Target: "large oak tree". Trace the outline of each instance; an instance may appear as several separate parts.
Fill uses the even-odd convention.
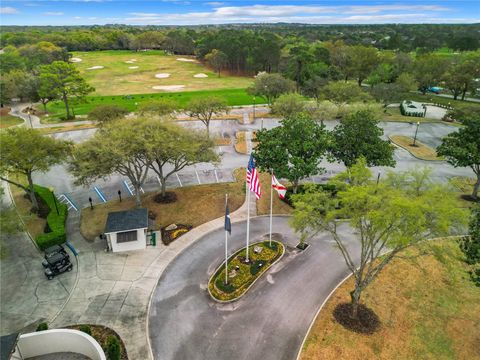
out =
[[[299,181],[307,177],[321,173],[323,169],[318,166],[326,152],[329,145],[329,137],[325,127],[320,125],[307,114],[301,113],[288,117],[281,121],[281,126],[269,130],[263,129],[256,133],[254,156],[257,164],[261,170],[266,171],[273,170],[278,177],[287,179],[292,183],[294,193],[297,192]]]
[[[455,198],[448,187],[433,184],[429,178],[409,174],[389,175],[390,180],[377,184],[371,180],[372,173],[366,168],[366,163],[363,158],[345,174],[341,174],[341,178],[348,180],[334,197],[329,193],[317,187],[310,187],[307,192],[293,197],[294,207],[292,225],[301,235],[302,240],[308,239],[321,232],[328,232],[332,237],[354,279],[354,286],[351,292],[351,317],[357,319],[359,306],[362,293],[377,277],[386,266],[406,248],[430,237],[441,236],[454,232],[466,224],[466,215],[463,209],[457,208]],[[354,231],[354,247],[344,232],[340,231],[342,224],[338,218],[347,219],[349,225]],[[419,187],[417,182],[411,178],[422,178],[425,184]],[[359,179],[352,179],[352,174],[360,174]]]

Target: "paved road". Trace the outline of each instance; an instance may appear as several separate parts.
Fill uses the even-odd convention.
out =
[[[312,246],[303,253],[293,249],[298,240],[288,225],[288,217],[274,217],[274,230],[283,235],[287,250],[284,258],[267,272],[241,300],[231,304],[218,304],[209,297],[206,290],[208,280],[215,269],[222,261],[224,234],[223,229],[216,230],[200,239],[181,253],[167,268],[160,279],[152,299],[152,304],[149,314],[149,331],[154,357],[163,360],[205,359],[214,360],[258,359],[269,360],[294,359],[306,332],[319,306],[347,272],[341,255],[334,249],[328,236],[324,235],[312,240]],[[245,222],[233,224],[230,243],[232,252],[244,245]],[[251,239],[257,239],[266,233],[268,218],[260,217],[251,220]],[[352,242],[352,235],[344,228],[345,238]]]

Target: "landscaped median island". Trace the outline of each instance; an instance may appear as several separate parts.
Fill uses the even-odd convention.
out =
[[[225,283],[225,262],[217,269],[209,281],[208,290],[214,300],[222,302],[227,302],[236,300],[245,294],[254,282],[274,264],[278,260],[282,257],[285,251],[285,247],[281,242],[272,240],[271,246],[269,240],[255,243],[249,246],[249,263],[246,262],[246,248],[242,248],[229,257],[228,262],[228,283]]]
[[[414,141],[411,137],[399,135],[393,135],[389,136],[390,140],[395,144],[403,148],[409,152],[415,157],[422,160],[431,161],[437,161],[444,160],[440,157],[438,157],[437,152],[433,149],[417,140],[415,142],[415,146],[413,145]]]

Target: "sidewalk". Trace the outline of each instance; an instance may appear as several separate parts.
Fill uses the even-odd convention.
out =
[[[61,327],[66,325],[88,323],[108,326],[115,330],[123,339],[130,359],[152,359],[149,341],[148,330],[148,312],[151,295],[164,271],[170,262],[187,247],[209,232],[225,225],[222,217],[196,227],[172,243],[168,247],[160,243],[155,247],[149,247],[145,250],[122,253],[104,252],[105,244],[100,241],[89,243],[79,233],[80,213],[72,213],[69,217],[67,223],[67,231],[69,239],[79,252],[78,282],[69,300],[53,321],[50,327]],[[247,206],[246,201],[241,207],[231,214],[232,222],[243,221],[247,216]],[[256,215],[255,197],[251,197],[251,217]]]

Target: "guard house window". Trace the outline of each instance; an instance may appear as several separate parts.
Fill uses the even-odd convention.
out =
[[[117,233],[117,243],[121,243],[135,241],[137,240],[137,232],[136,230],[134,231],[121,232]]]

